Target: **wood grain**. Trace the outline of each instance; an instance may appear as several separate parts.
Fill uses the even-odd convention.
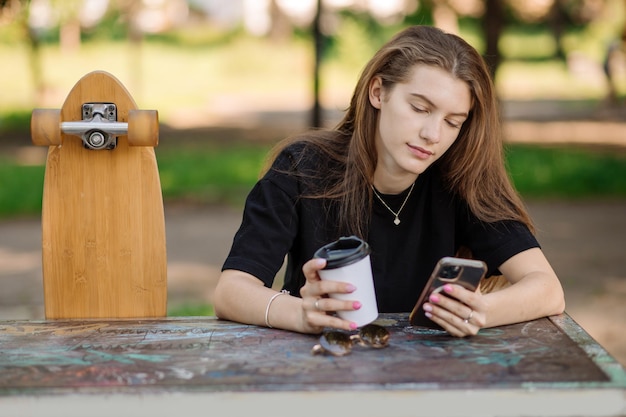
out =
[[[160,182],[154,149],[149,146],[129,146],[127,136],[120,136],[115,150],[85,150],[81,138],[61,133],[61,145],[49,147],[45,173],[42,208],[42,245],[45,318],[129,318],[165,316],[167,297],[167,270],[164,214]],[[118,122],[128,122],[129,112],[137,109],[137,105],[122,84],[109,73],[99,71],[86,74],[71,90],[61,109],[61,122],[81,120],[83,102],[113,102],[117,105]]]

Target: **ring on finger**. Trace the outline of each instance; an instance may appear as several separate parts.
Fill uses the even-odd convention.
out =
[[[464,318],[464,323],[469,323],[469,322],[473,316],[474,311],[472,310],[471,310],[467,318],[465,320]]]
[[[314,306],[316,309],[321,311],[321,306],[320,308],[319,303],[320,299],[317,299],[314,304]]]

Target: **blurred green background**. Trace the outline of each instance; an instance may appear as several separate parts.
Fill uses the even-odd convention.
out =
[[[90,70],[110,71],[125,84],[141,108],[158,109],[162,128],[158,153],[165,199],[239,204],[256,179],[268,147],[285,136],[315,125],[331,126],[347,103],[361,67],[380,45],[401,28],[411,24],[432,24],[460,34],[482,52],[492,67],[505,119],[529,119],[537,122],[594,120],[622,122],[625,116],[626,66],[622,42],[624,35],[625,0],[506,1],[396,0],[368,9],[361,2],[342,0],[313,1],[272,1],[164,0],[153,2],[113,0],[3,0],[0,18],[0,55],[3,64],[0,85],[0,217],[37,213],[40,209],[45,152],[29,148],[29,116],[34,107],[59,107],[75,82]],[[626,197],[624,148],[603,142],[606,136],[597,131],[576,147],[564,138],[547,149],[543,140],[528,133],[524,147],[511,140],[507,148],[511,174],[519,190],[527,197]],[[321,109],[316,118],[312,112],[316,105]]]
[[[432,24],[462,36],[483,54],[493,70],[507,134],[507,158],[512,180],[526,199],[626,199],[626,136],[623,125],[626,118],[625,0],[389,0],[385,3],[341,0],[167,0],[151,1],[111,0],[0,0],[0,219],[40,214],[46,150],[30,145],[29,122],[33,107],[60,108],[71,87],[87,72],[105,69],[121,80],[142,109],[159,109],[162,136],[157,152],[165,201],[195,204],[227,204],[239,207],[257,177],[269,148],[284,137],[313,126],[332,126],[345,108],[362,66],[379,46],[400,29],[412,24]]]

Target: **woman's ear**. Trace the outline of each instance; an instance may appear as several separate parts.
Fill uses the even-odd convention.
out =
[[[383,91],[382,86],[382,79],[378,76],[373,78],[370,82],[369,87],[369,100],[372,106],[377,109],[380,109],[381,107]]]

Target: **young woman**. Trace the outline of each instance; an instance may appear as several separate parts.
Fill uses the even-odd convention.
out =
[[[476,334],[481,328],[523,321],[564,312],[564,298],[561,284],[535,239],[530,219],[505,170],[496,96],[486,65],[476,50],[460,38],[428,26],[414,26],[399,33],[377,52],[361,74],[346,114],[335,129],[309,132],[281,143],[274,152],[271,165],[248,196],[240,226],[216,288],[214,303],[216,314],[224,319],[315,334],[327,327],[354,331],[356,325],[331,313],[361,308],[359,303],[328,298],[329,293],[349,293],[355,290],[349,283],[321,281],[317,272],[325,266],[325,260],[311,259],[317,249],[343,236],[356,235],[369,243],[379,312],[410,312],[438,259],[464,252],[488,264],[488,276],[503,275],[510,285],[490,293],[472,292],[453,284],[424,304],[425,314],[452,335],[461,337]],[[272,282],[287,256],[283,293],[271,290]]]

